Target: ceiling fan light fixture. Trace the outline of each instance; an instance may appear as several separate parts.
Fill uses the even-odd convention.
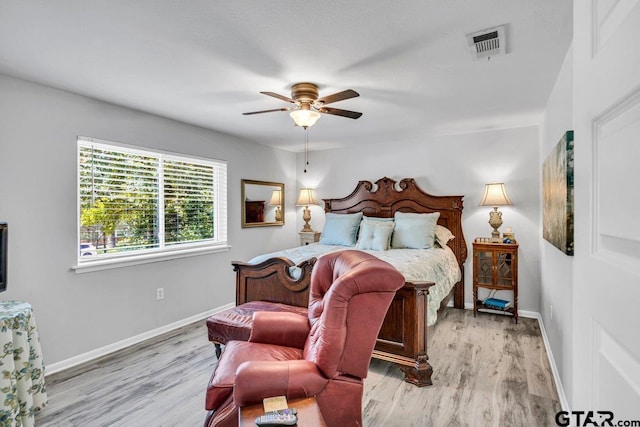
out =
[[[295,105],[291,107],[248,112],[243,113],[243,115],[250,115],[282,111],[289,111],[292,118],[297,126],[307,128],[314,125],[316,121],[320,118],[321,114],[327,114],[354,119],[361,117],[363,113],[330,107],[326,105],[360,96],[357,92],[351,89],[344,90],[324,97],[319,97],[318,88],[316,84],[305,82],[293,84],[291,91],[291,98],[272,92],[259,92],[261,93]]]
[[[307,109],[299,109],[290,112],[290,116],[294,121],[296,125],[302,127],[307,128],[305,127],[313,126],[316,122],[322,115],[318,112],[313,110]]]

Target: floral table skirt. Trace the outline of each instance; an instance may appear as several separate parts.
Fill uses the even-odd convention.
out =
[[[0,301],[0,426],[12,426],[29,427],[34,426],[34,413],[43,408],[47,402],[46,390],[44,380],[44,366],[38,332],[31,305],[25,302],[15,301]]]

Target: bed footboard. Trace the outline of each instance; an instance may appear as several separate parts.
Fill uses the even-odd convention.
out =
[[[408,282],[395,294],[380,331],[372,357],[398,364],[404,373],[406,381],[419,386],[431,385],[432,366],[428,363],[427,348],[427,329],[426,308],[429,288],[433,282]],[[294,278],[289,272],[294,263],[286,258],[271,258],[259,264],[249,264],[238,262],[232,263],[236,272],[236,305],[254,301],[269,301],[304,307],[308,306],[310,279],[312,269],[317,259],[313,258],[297,265],[300,275]]]
[[[282,257],[275,257],[258,264],[250,264],[239,262],[232,262],[236,276],[236,306],[251,301],[270,301],[302,307],[308,307],[310,278],[312,269],[317,259],[313,258],[303,261],[297,266],[291,261]],[[297,267],[300,273],[299,277],[292,277],[290,273],[290,267]]]
[[[400,366],[405,375],[405,381],[421,387],[431,385],[432,366],[428,363],[427,348],[427,300],[430,286],[434,286],[434,282],[406,282],[402,288],[397,291],[388,311],[380,331],[373,354],[373,357],[395,363]]]

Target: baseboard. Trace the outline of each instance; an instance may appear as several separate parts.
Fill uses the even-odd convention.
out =
[[[125,348],[155,337],[206,318],[210,316],[235,306],[234,302],[224,305],[163,326],[99,348],[46,366],[46,376],[62,371],[107,355]]]
[[[561,405],[563,411],[567,411],[570,412],[569,404],[565,393],[562,384],[555,360],[550,345],[544,324],[540,313],[535,313],[537,319],[540,326],[541,331],[544,343],[548,358],[552,371],[558,394]]]

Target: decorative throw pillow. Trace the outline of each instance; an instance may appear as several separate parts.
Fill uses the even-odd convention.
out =
[[[373,221],[365,219],[361,221],[359,237],[356,246],[357,249],[383,251],[389,249],[391,237],[394,227],[394,221]]]
[[[440,225],[436,225],[435,240],[436,244],[443,248],[447,245],[449,241],[454,239],[455,237],[450,230],[445,227]]]
[[[327,213],[325,222],[319,243],[330,245],[355,246],[358,228],[363,215],[360,211],[359,213],[349,214],[341,214]]]
[[[436,225],[440,214],[439,212],[422,214],[416,213],[410,213],[396,212],[394,216],[395,224],[391,245],[392,248],[412,248],[416,249],[429,248],[434,247]]]
[[[359,233],[361,233],[362,229],[363,222],[367,221],[374,222],[392,222],[393,224],[394,219],[392,218],[374,217],[370,217],[365,215],[362,219],[360,226]],[[358,234],[358,238],[359,240],[359,236]]]

